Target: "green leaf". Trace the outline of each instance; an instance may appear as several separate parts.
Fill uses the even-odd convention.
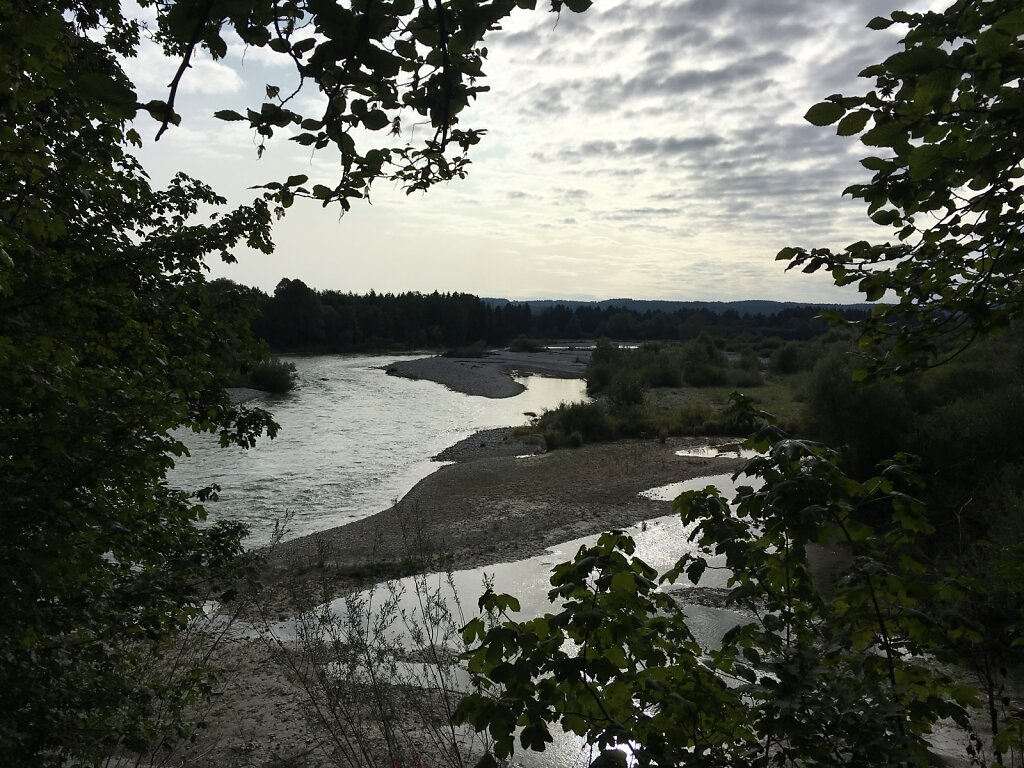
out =
[[[878,157],[870,156],[872,157],[867,157],[860,160],[860,164],[868,170],[879,171],[886,169],[889,165],[889,161],[883,159]]]
[[[846,113],[846,109],[841,104],[830,101],[825,101],[814,105],[804,114],[804,119],[816,126],[823,126],[828,125],[837,121]]]
[[[949,60],[949,54],[941,48],[926,46],[917,46],[891,56],[884,62],[892,73],[899,76],[927,74],[946,66]]]
[[[161,122],[165,121],[176,126],[181,124],[181,116],[174,111],[166,102],[158,100],[151,100],[142,106],[152,117]]]
[[[875,17],[868,22],[867,27],[869,29],[878,31],[887,29],[893,24],[893,20],[883,17]]]
[[[861,109],[854,112],[849,113],[839,121],[837,128],[837,134],[841,136],[847,136],[854,135],[862,131],[872,115],[872,111],[865,109]]]
[[[385,112],[379,109],[375,109],[368,112],[362,120],[364,126],[370,130],[380,130],[390,125],[390,120]]]
[[[241,121],[246,120],[246,117],[235,111],[231,110],[220,110],[214,113],[214,117],[221,120],[228,121]]]
[[[476,768],[499,768],[501,764],[498,761],[490,751],[485,751],[475,764]]]
[[[628,768],[628,763],[625,752],[615,749],[605,749],[593,761],[590,765],[590,768]]]
[[[906,142],[907,138],[907,128],[902,122],[892,121],[879,124],[876,118],[876,125],[861,136],[861,141],[867,146],[894,147],[898,144]]]

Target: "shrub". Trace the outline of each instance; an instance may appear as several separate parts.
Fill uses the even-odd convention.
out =
[[[248,386],[267,392],[278,394],[286,393],[295,387],[296,379],[296,369],[293,363],[280,361],[277,357],[258,364],[248,375]]]
[[[510,352],[531,353],[542,352],[545,348],[543,344],[539,341],[529,338],[524,335],[520,335],[510,343],[509,348]]]
[[[444,352],[443,357],[473,358],[479,358],[484,357],[489,353],[488,346],[484,341],[478,340],[472,344],[456,347]]]
[[[608,389],[608,397],[612,404],[617,408],[641,405],[645,399],[645,388],[644,383],[639,374],[631,371],[621,371],[613,379]]]
[[[891,381],[881,381],[870,385],[856,382],[853,378],[853,361],[841,349],[822,357],[811,373],[804,410],[804,418],[810,434],[828,444],[842,446],[845,459],[854,474],[866,474],[881,460],[899,450],[901,438],[915,420],[913,404],[908,400],[904,387]]]

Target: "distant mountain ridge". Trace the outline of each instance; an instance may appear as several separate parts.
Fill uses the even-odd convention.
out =
[[[809,307],[818,307],[826,309],[868,309],[871,305],[866,303],[848,304],[810,302],[786,302],[766,300],[749,300],[718,302],[706,301],[639,300],[627,298],[608,299],[599,301],[557,300],[510,300],[502,298],[482,297],[480,300],[492,306],[503,306],[509,304],[529,306],[532,312],[539,312],[560,305],[572,310],[578,307],[615,308],[638,312],[673,312],[681,310],[706,310],[721,314],[732,310],[741,315],[774,315],[789,309]]]

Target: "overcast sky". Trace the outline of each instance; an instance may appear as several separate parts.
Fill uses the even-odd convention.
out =
[[[276,255],[241,253],[238,266],[212,265],[212,274],[271,291],[282,277],[299,278],[315,288],[358,292],[455,291],[512,298],[647,298],[689,300],[773,299],[803,301],[858,301],[856,291],[834,289],[826,277],[786,273],[774,254],[785,245],[840,247],[863,237],[883,238],[888,232],[867,222],[861,204],[840,197],[843,188],[868,176],[859,164],[860,144],[801,120],[808,107],[833,93],[860,94],[870,86],[857,72],[895,52],[899,33],[868,31],[865,23],[896,8],[890,0],[600,0],[584,15],[521,11],[487,39],[489,93],[482,96],[464,122],[489,131],[474,155],[469,178],[410,197],[383,184],[375,188],[372,206],[358,203],[341,219],[336,210],[299,202],[275,228]],[[179,168],[207,181],[236,204],[252,196],[246,187],[294,172],[328,183],[332,168],[293,143],[276,144],[258,163],[252,135],[242,124],[212,120],[213,110],[258,105],[264,84],[291,85],[290,69],[238,46],[222,62],[201,61],[186,76],[179,108],[185,122],[153,145],[151,125],[142,158],[157,183]],[[143,99],[162,98],[175,66],[149,50],[128,66]]]

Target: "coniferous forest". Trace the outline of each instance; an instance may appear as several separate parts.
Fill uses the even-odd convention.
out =
[[[780,306],[775,314],[749,314],[730,309],[715,311],[706,307],[640,311],[623,306],[587,304],[557,304],[534,310],[529,303],[501,302],[463,293],[374,293],[359,295],[331,290],[315,291],[300,280],[282,279],[271,296],[252,288],[247,294],[256,307],[252,330],[276,352],[359,352],[391,350],[467,348],[478,343],[488,346],[504,346],[521,336],[545,340],[595,340],[602,337],[624,341],[688,341],[704,332],[721,339],[804,341],[823,334],[831,327],[817,306]],[[866,316],[862,308],[849,308],[843,313],[850,319]]]

